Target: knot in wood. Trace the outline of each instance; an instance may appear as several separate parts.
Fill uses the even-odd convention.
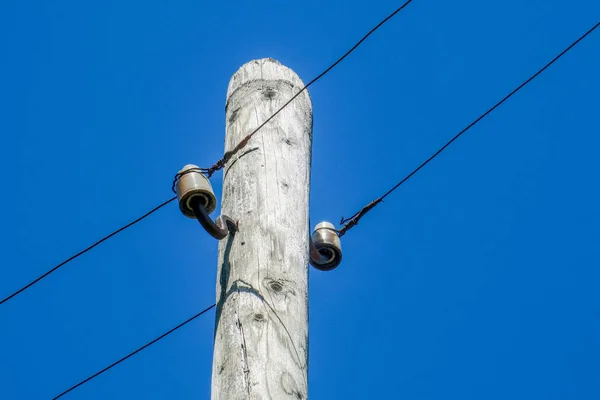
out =
[[[266,87],[268,88],[263,89],[262,95],[264,99],[272,100],[276,98],[278,94],[278,93],[275,89],[271,87]]]

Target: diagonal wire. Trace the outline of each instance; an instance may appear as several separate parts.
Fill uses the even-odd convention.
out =
[[[577,39],[534,74],[522,83],[484,113],[464,128],[439,149],[384,194],[380,197],[372,201],[351,217],[346,219],[342,218],[340,224],[345,224],[338,232],[340,238],[349,230],[355,226],[364,215],[381,202],[389,195],[413,176],[426,165],[430,162],[447,148],[466,132],[501,105],[525,86],[536,78],[596,29],[600,26],[600,21]]]
[[[412,0],[408,0],[398,8],[381,21],[365,35],[348,51],[325,70],[306,85],[279,109],[252,132],[248,135],[232,150],[226,153],[222,159],[209,168],[198,168],[200,172],[205,174],[210,178],[214,172],[221,169],[231,158],[234,155],[245,146],[255,133],[268,123],[296,98],[310,86],[321,78],[341,62],[357,48],[372,34],[384,24],[412,2]],[[139,218],[113,232],[90,246],[54,267],[20,289],[0,301],[1,305],[29,288],[66,264],[82,255],[113,236],[142,220],[154,212],[176,199],[174,196],[153,209]],[[177,181],[183,174],[179,173],[174,178],[172,187],[173,191]]]
[[[309,87],[329,72],[361,45],[364,41],[384,24],[405,8],[413,0],[408,0],[398,8],[381,21],[366,34],[342,56],[320,74],[303,87],[300,91],[293,96],[280,108],[243,139],[238,144],[235,148],[225,153],[222,159],[219,160],[209,168],[207,170],[207,177],[211,177],[215,172],[223,168],[228,161],[239,151],[246,146],[250,139],[294,100]]]
[[[120,228],[99,240],[93,244],[62,262],[18,290],[0,301],[0,305],[1,305],[29,288],[66,264],[82,255],[107,240],[119,233],[144,219],[153,213],[176,199],[178,197],[174,197],[157,206],[145,214]]]
[[[210,310],[216,306],[216,303],[210,306],[184,321],[168,331],[164,333],[156,338],[113,363],[76,384],[53,398],[53,400],[56,400],[80,386],[86,383],[105,372],[138,353],[162,339],[177,330],[200,316]]]

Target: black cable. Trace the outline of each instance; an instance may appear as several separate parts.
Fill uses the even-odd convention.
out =
[[[600,26],[600,21],[576,40],[528,79],[522,83],[502,99],[475,120],[469,124],[415,169],[384,194],[380,197],[374,200],[351,217],[347,219],[342,218],[340,224],[346,224],[337,232],[341,238],[348,230],[355,226],[362,217],[369,211],[381,202],[389,195],[408,180],[447,148],[462,135],[497,108],[521,89],[527,85],[558,60],[587,36]]]
[[[306,85],[279,109],[258,127],[241,141],[233,150],[226,153],[223,158],[216,163],[210,168],[197,168],[202,173],[206,173],[209,178],[213,173],[222,168],[233,155],[247,144],[251,137],[263,127],[296,98],[310,86],[321,78],[341,62],[368,38],[374,32],[408,5],[413,0],[408,0],[401,6],[380,22],[365,35],[349,50],[324,71],[312,80]],[[1,305],[46,277],[64,265],[90,250],[106,240],[140,221],[177,198],[173,197],[137,219],[96,242],[87,248],[78,253],[54,267],[17,291],[0,301]],[[185,173],[176,175],[173,181],[172,188],[174,192],[176,181],[184,174],[193,171],[186,171]]]
[[[216,306],[216,304],[213,304],[195,315],[166,332],[144,345],[113,363],[76,384],[53,398],[55,400],[61,397],[105,372],[122,362],[155,343],[192,321]]]
[[[280,108],[243,139],[238,144],[233,150],[226,152],[222,159],[218,161],[209,168],[205,169],[208,177],[210,178],[215,172],[223,168],[224,166],[231,158],[235,154],[244,147],[255,134],[276,116],[286,107],[310,86],[321,78],[334,68],[357,48],[372,34],[384,24],[407,6],[413,0],[408,0],[398,8],[381,21],[359,40],[355,45],[320,74],[303,87],[300,91],[293,96]]]
[[[46,272],[28,284],[18,290],[7,297],[0,301],[0,306],[4,303],[27,289],[46,277],[57,270],[61,267],[92,249],[115,235],[137,223],[144,219],[153,213],[176,199],[178,197],[173,197],[154,208],[142,216],[115,231],[96,242],[90,246],[67,259]]]

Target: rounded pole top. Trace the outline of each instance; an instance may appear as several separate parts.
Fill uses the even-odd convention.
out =
[[[278,61],[272,58],[263,58],[250,61],[240,67],[230,80],[227,93],[227,100],[238,89],[246,83],[259,80],[266,81],[285,81],[292,85],[295,89],[300,90],[305,86],[303,82],[297,74],[291,69],[283,65]]]

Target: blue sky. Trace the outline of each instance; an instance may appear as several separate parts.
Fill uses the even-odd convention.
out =
[[[539,78],[469,132],[365,218],[343,238],[344,262],[336,271],[325,273],[310,269],[310,331],[309,394],[312,399],[600,399],[600,298],[597,289],[600,276],[599,147],[600,32],[596,32]],[[307,83],[400,3],[308,0],[301,3],[272,2],[126,1],[5,1],[0,7],[0,131],[0,178],[2,182],[0,297],[7,295],[54,265],[171,196],[171,176],[187,162],[207,167],[223,153],[225,94],[229,78],[245,61],[270,56],[295,70]],[[600,2],[587,0],[415,1],[310,90],[314,113],[311,220],[338,220],[353,213],[380,194],[600,19]],[[171,204],[0,307],[0,399],[48,399],[215,302],[217,244]],[[167,338],[64,397],[71,399],[200,399],[209,398],[214,316],[213,310]],[[212,179],[219,198],[222,174]]]

